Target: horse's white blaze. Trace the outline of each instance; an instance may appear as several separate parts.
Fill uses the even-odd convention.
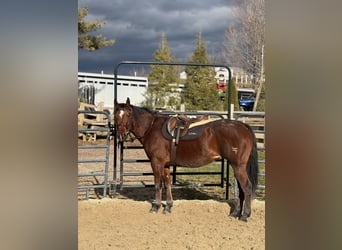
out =
[[[121,109],[119,114],[120,118],[122,118],[124,114],[124,111],[122,110]]]

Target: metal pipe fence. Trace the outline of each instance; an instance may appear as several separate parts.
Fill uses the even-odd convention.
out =
[[[79,110],[78,113],[80,115],[102,115],[105,117],[104,122],[99,123],[95,121],[92,123],[89,119],[86,126],[78,127],[78,132],[79,136],[82,136],[85,141],[90,140],[96,140],[96,135],[102,135],[105,139],[105,143],[98,144],[84,143],[87,145],[79,145],[78,148],[78,183],[79,181],[78,190],[85,190],[85,199],[89,199],[89,192],[91,189],[98,190],[103,190],[102,194],[104,198],[107,194],[107,190],[109,189],[108,166],[109,168],[110,142],[110,137],[112,133],[111,119],[108,113],[103,111]],[[101,157],[90,156],[90,158],[80,159],[81,151],[85,151],[87,150],[104,150],[104,155],[101,151]],[[98,176],[103,182],[98,184]],[[91,180],[95,179],[95,183]],[[86,184],[79,184],[84,182]]]

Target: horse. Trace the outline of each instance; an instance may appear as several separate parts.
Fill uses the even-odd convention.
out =
[[[130,104],[130,100],[128,97],[125,103],[118,103],[116,99],[114,101],[114,116],[117,132],[117,137],[121,143],[130,132],[138,139],[143,146],[146,154],[150,161],[154,176],[155,196],[150,212],[157,213],[161,205],[163,183],[166,191],[166,202],[163,213],[171,213],[171,209],[173,205],[173,200],[171,187],[170,166],[197,167],[206,165],[217,159],[223,158],[228,160],[234,171],[234,175],[238,183],[239,193],[239,200],[236,205],[231,209],[230,216],[235,217],[242,221],[246,221],[251,214],[251,204],[258,182],[258,158],[255,134],[250,126],[239,121],[227,119],[215,120],[199,126],[201,131],[196,138],[186,140],[181,138],[179,139],[176,150],[175,158],[173,161],[171,155],[173,141],[166,138],[162,131],[165,124],[168,120],[170,116],[161,114],[143,107],[134,106]]]

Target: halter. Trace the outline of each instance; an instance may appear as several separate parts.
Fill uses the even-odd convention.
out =
[[[142,136],[138,136],[138,137],[134,135],[131,131],[133,123],[133,109],[132,112],[130,114],[129,120],[129,124],[127,128],[126,126],[127,132],[127,136],[131,137],[129,138],[131,139],[127,140],[126,139],[125,137],[125,141],[128,141],[133,142],[133,141],[137,139],[141,139],[145,137],[151,130],[153,126],[155,119],[154,115],[153,118],[153,119],[149,128],[145,132]],[[123,123],[118,123],[118,125],[120,125]]]
[[[130,113],[129,120],[128,128],[125,129],[127,129],[127,137],[125,139],[125,141],[128,141],[133,142],[136,138],[131,132],[133,121],[133,115],[132,113],[134,112]],[[127,140],[127,138],[128,137],[130,137],[130,140]]]
[[[121,135],[119,140],[122,141],[120,140],[124,138],[125,142],[126,140],[127,142],[126,137],[127,134],[128,135],[130,135],[130,133],[132,126],[133,120],[132,115],[133,114],[129,113],[129,120],[128,127],[126,127],[126,124],[125,126],[121,120],[120,124],[118,121],[116,124],[118,129],[119,126],[124,126],[127,131],[126,135],[122,136]]]

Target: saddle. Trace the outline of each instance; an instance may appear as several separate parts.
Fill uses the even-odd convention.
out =
[[[173,140],[177,145],[178,143],[180,138],[182,139],[189,140],[194,139],[200,135],[204,128],[200,127],[196,127],[204,123],[206,123],[210,121],[208,117],[208,115],[202,115],[195,118],[190,118],[183,114],[181,114],[176,116],[172,116],[164,123],[162,131],[163,131],[163,136],[168,140]]]
[[[192,140],[198,138],[202,133],[204,129],[204,126],[198,126],[210,122],[208,115],[202,115],[195,118],[190,118],[183,114],[181,114],[176,116],[172,116],[166,120],[164,124],[162,129],[162,133],[165,139],[172,141],[171,146],[171,154],[170,156],[171,160],[170,165],[175,165],[176,153],[176,148],[178,144],[180,139],[183,140]]]

